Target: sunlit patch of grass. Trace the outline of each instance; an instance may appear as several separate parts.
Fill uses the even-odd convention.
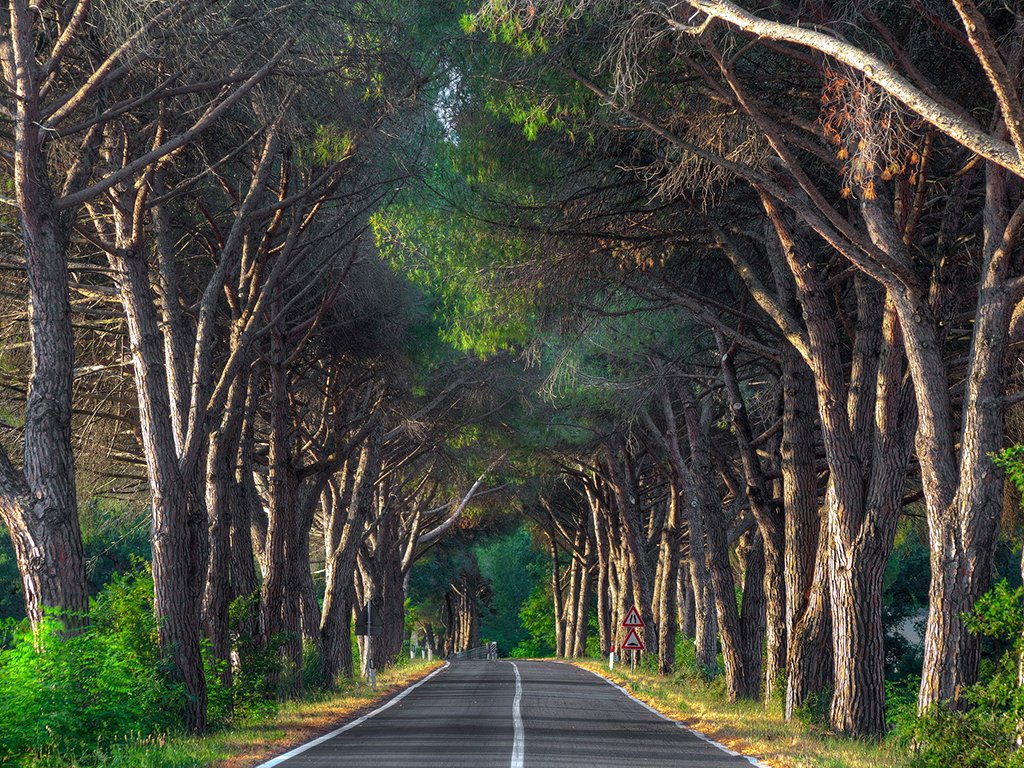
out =
[[[216,731],[200,737],[172,736],[154,736],[113,746],[107,753],[94,753],[84,760],[75,760],[57,755],[41,758],[25,768],[249,768],[332,729],[418,680],[443,664],[436,661],[413,663],[379,672],[377,690],[372,690],[364,680],[348,680],[335,690],[317,692],[303,700],[284,703],[274,715]]]
[[[593,661],[575,661],[576,665],[595,672],[621,685],[636,697],[664,714],[742,754],[754,757],[772,768],[910,768],[911,756],[894,744],[841,737],[820,727],[799,721],[785,722],[780,706],[749,701],[732,704],[726,701],[721,684],[716,682],[706,683],[690,677],[668,678],[647,671],[618,668],[610,673],[604,663]]]

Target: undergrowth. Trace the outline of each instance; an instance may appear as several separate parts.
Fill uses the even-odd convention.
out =
[[[56,616],[47,620],[35,636],[24,621],[10,620],[0,625],[0,764],[33,768],[197,768],[254,743],[287,737],[287,728],[278,734],[276,723],[301,711],[308,720],[327,712],[338,718],[377,695],[359,681],[348,681],[339,689],[327,690],[323,684],[320,658],[313,648],[306,649],[303,673],[308,702],[281,704],[268,679],[288,680],[289,671],[279,668],[279,638],[268,645],[255,642],[244,630],[251,621],[252,600],[239,599],[231,609],[233,650],[241,663],[234,669],[230,688],[221,684],[222,665],[204,648],[211,735],[193,738],[184,735],[185,690],[168,673],[161,660],[153,608],[153,583],[148,565],[140,562],[133,571],[115,577],[91,603],[88,623],[70,634]],[[416,673],[418,666],[384,677],[393,684]]]

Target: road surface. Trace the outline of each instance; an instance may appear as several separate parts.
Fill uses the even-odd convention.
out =
[[[548,662],[456,661],[384,708],[331,734],[263,764],[262,768],[600,768],[750,768],[752,761],[729,753],[661,717],[594,674],[566,664]]]

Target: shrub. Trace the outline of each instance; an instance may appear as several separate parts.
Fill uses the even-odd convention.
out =
[[[1011,589],[1004,580],[983,596],[967,620],[968,627],[1002,652],[993,660],[985,661],[979,682],[965,691],[966,711],[955,711],[940,703],[918,717],[912,712],[915,703],[909,682],[902,698],[898,697],[890,715],[895,737],[913,749],[916,764],[926,768],[945,768],[954,765],[958,768],[1024,768],[1024,754],[1016,749],[1016,726],[1024,711],[1024,692],[1017,683],[1017,670],[1024,617],[1021,607],[1022,589]]]
[[[25,623],[6,623],[7,648],[0,652],[0,762],[19,762],[23,756],[53,753],[77,755],[105,748],[128,737],[142,738],[178,727],[183,699],[183,690],[166,682],[159,663],[156,626],[152,611],[152,580],[146,569],[115,577],[92,605],[90,625],[68,636],[57,618],[49,618],[35,637]]]

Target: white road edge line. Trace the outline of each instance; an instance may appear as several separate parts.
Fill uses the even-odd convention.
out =
[[[592,670],[563,662],[558,662],[589,672],[615,688],[634,701],[652,713],[686,731],[701,740],[719,749],[732,756],[744,759],[757,768],[771,768],[755,758],[737,752],[718,742],[711,739],[704,734],[691,728],[659,711],[650,705],[634,696],[622,686]]]
[[[514,735],[513,748],[511,756],[511,768],[523,768],[524,764],[525,742],[525,731],[521,713],[522,689],[521,675],[516,664],[510,661],[515,673],[516,683],[516,690],[513,702],[513,717]]]
[[[426,676],[414,684],[405,689],[376,709],[337,729],[312,740],[270,760],[255,766],[255,768],[273,768],[302,753],[360,725],[376,715],[388,709],[403,699],[413,691],[447,668],[450,663],[446,661],[444,665]]]

